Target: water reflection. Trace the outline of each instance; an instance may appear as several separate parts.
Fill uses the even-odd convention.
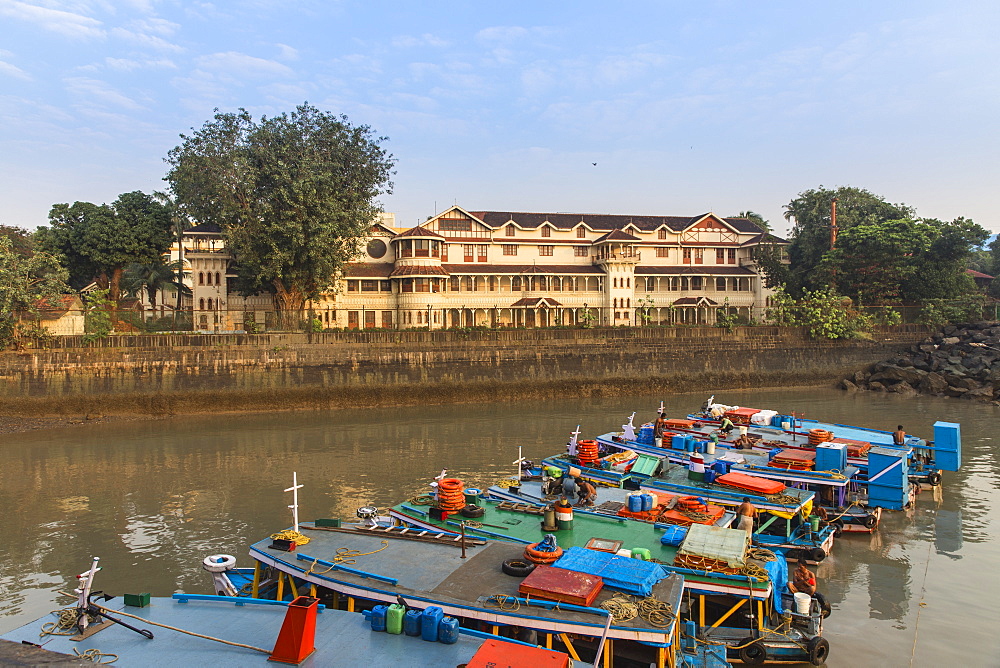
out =
[[[535,460],[560,449],[578,423],[586,438],[621,424],[635,410],[638,421],[651,418],[662,397],[677,415],[699,407],[704,395],[611,398],[453,407],[425,407],[178,418],[148,423],[97,425],[8,437],[0,477],[0,537],[0,630],[8,630],[57,606],[54,591],[73,586],[73,576],[86,568],[92,555],[102,556],[101,589],[168,595],[178,589],[206,592],[210,584],[199,565],[206,554],[232,553],[244,563],[248,544],[289,524],[287,494],[292,470],[299,472],[302,519],[351,515],[362,504],[382,507],[425,491],[428,481],[444,467],[471,486],[486,486],[512,472],[518,444]],[[1000,553],[995,537],[1000,531],[990,507],[1000,496],[1000,457],[989,440],[1000,411],[995,407],[923,397],[913,399],[822,390],[791,389],[765,392],[733,392],[717,396],[722,401],[889,429],[902,422],[911,432],[930,437],[935,419],[962,422],[966,466],[959,475],[945,474],[945,493],[923,492],[911,511],[886,514],[879,533],[841,536],[831,557],[817,568],[821,588],[835,607],[825,632],[833,647],[831,666],[908,663],[920,614],[916,665],[983,665],[983,657],[1000,657],[1000,640],[978,621],[995,615],[987,601],[1000,600],[1000,578],[971,578],[970,573],[993,573]]]

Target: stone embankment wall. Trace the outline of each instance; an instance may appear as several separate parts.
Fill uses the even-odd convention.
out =
[[[1000,400],[1000,335],[1000,322],[980,322],[975,324],[948,326],[930,335],[897,356],[877,363],[865,370],[858,371],[842,382],[842,387],[849,390],[864,390],[957,397],[986,402]]]
[[[926,328],[905,326],[881,332],[872,341],[813,341],[795,328],[745,327],[730,333],[718,328],[472,331],[468,332],[363,331],[316,334],[115,336],[88,346],[73,336],[60,340],[55,349],[0,353],[0,415],[166,414],[216,411],[385,405],[597,395],[611,393],[658,393],[796,384],[830,384],[874,362],[898,353],[926,336]]]

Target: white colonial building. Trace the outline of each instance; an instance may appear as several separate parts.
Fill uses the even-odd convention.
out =
[[[349,264],[335,289],[309,306],[325,328],[438,328],[462,326],[525,327],[588,324],[607,326],[682,323],[712,324],[722,309],[747,319],[759,317],[769,295],[754,263],[754,250],[760,243],[786,244],[746,219],[720,217],[710,213],[693,217],[468,211],[456,205],[414,228],[396,228],[391,213],[372,226],[364,257]],[[243,298],[232,289],[234,260],[216,226],[198,225],[184,235],[184,257],[193,294],[185,303],[194,313],[195,329],[212,331],[251,329],[250,320],[261,326],[273,322],[273,305],[269,294]]]

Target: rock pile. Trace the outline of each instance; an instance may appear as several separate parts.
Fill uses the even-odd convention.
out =
[[[867,371],[860,371],[840,383],[845,390],[864,390],[957,397],[980,401],[996,401],[1000,399],[1000,322],[984,322],[964,325],[949,325],[897,357],[872,365]]]

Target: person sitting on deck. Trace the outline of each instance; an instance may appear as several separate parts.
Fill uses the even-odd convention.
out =
[[[813,596],[816,592],[816,579],[815,574],[807,568],[804,562],[800,561],[792,575],[792,581],[789,585],[789,590],[795,593],[804,593]]]
[[[751,449],[753,441],[749,437],[747,434],[741,434],[734,442],[734,446],[741,449]]]
[[[578,493],[576,479],[567,473],[565,473],[560,479],[562,490],[562,494],[566,496],[569,499],[575,499]]]
[[[906,434],[903,428],[903,425],[897,425],[897,431],[893,432],[893,442],[895,446],[899,447],[903,447],[905,443]]]
[[[734,428],[734,424],[729,417],[724,417],[720,425],[720,431],[724,436],[728,437]]]
[[[749,497],[743,497],[742,502],[737,511],[738,522],[737,529],[744,530],[749,534],[753,534],[753,521],[756,514],[757,510]]]
[[[577,507],[588,506],[594,506],[597,495],[596,487],[588,481],[582,478],[577,478],[579,499],[578,503],[576,505]]]

